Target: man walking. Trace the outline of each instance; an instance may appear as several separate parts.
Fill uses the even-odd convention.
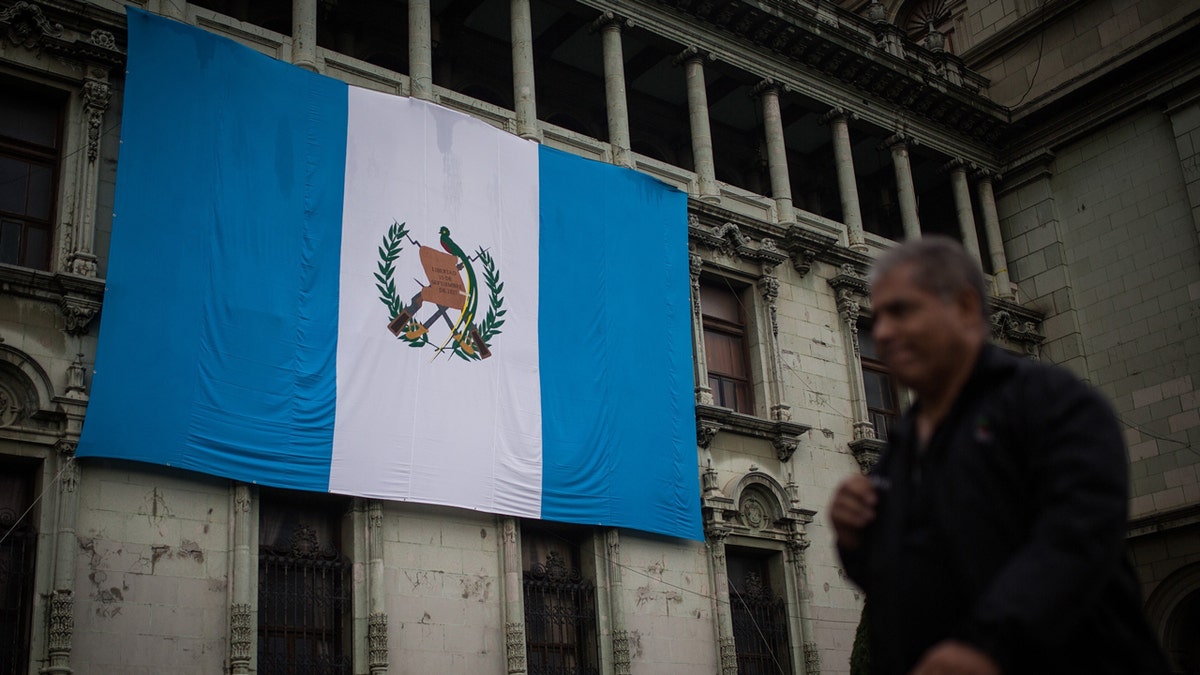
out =
[[[829,508],[845,570],[867,593],[872,665],[875,673],[928,675],[1063,674],[1157,675],[1166,673],[1165,660],[1142,614],[1138,587],[1124,545],[1127,511],[1127,461],[1121,431],[1112,411],[1099,394],[1064,371],[1009,354],[987,343],[988,317],[984,279],[977,265],[953,239],[931,237],[900,245],[879,259],[872,276],[873,333],[879,353],[896,378],[916,393],[916,401],[892,434],[889,447],[870,476],[852,475],[839,486]]]

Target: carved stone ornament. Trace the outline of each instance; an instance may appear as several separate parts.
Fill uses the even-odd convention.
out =
[[[89,324],[99,311],[101,307],[101,301],[70,293],[66,293],[60,300],[59,306],[65,320],[65,330],[72,335],[81,335],[86,333]]]
[[[803,648],[805,659],[805,671],[806,675],[819,675],[820,669],[820,656],[818,647],[815,642],[809,641],[804,643]]]
[[[798,438],[785,435],[780,435],[773,438],[771,442],[776,451],[777,458],[782,462],[788,462],[798,447],[799,442]]]
[[[751,497],[743,500],[740,511],[743,521],[747,527],[753,530],[758,530],[762,529],[769,524],[768,513],[763,504],[757,498]]]
[[[775,277],[771,275],[765,275],[759,278],[759,287],[762,297],[767,303],[772,331],[773,335],[778,336],[777,302],[780,281]]]
[[[507,673],[524,673],[526,669],[525,642],[524,625],[519,622],[506,622],[505,627],[506,641]]]
[[[368,520],[370,528],[377,530],[382,527],[383,519],[383,507],[381,501],[373,500],[368,503]]]
[[[16,425],[30,415],[32,411],[25,396],[21,396],[13,386],[15,382],[9,382],[7,378],[0,377],[0,427],[6,427]]]
[[[875,23],[887,22],[886,10],[885,6],[877,0],[873,0],[867,7],[866,12],[866,17],[871,21]]]
[[[848,444],[854,457],[860,466],[860,470],[865,474],[869,472],[875,465],[878,461],[886,444],[883,440],[871,437],[853,440]],[[872,434],[874,434],[872,426]]]
[[[111,99],[111,87],[106,83],[95,80],[89,80],[84,83],[83,94],[84,109],[87,117],[87,154],[89,161],[95,161],[98,155],[100,137],[104,114]],[[89,276],[94,276],[94,272]]]
[[[52,655],[64,655],[70,652],[72,647],[73,625],[73,595],[71,590],[60,589],[53,592],[50,599],[48,634],[48,652]]]
[[[1020,345],[1027,354],[1035,355],[1039,346],[1044,340],[1044,336],[1038,333],[1036,324],[1032,321],[1019,319],[1006,309],[997,309],[991,313],[991,332],[994,340],[1011,342]]]
[[[0,12],[0,23],[7,24],[7,36],[13,45],[20,46],[31,49],[37,46],[38,42],[44,37],[62,37],[64,27],[60,24],[52,23],[43,15],[41,7],[33,3],[25,1],[19,1],[7,9]]]
[[[722,637],[719,643],[721,667],[721,675],[737,675],[738,672],[735,642],[733,637]]]
[[[703,419],[697,417],[697,440],[699,447],[705,449],[709,448],[716,435],[721,429],[722,424]]]
[[[66,373],[67,384],[66,389],[66,397],[76,399],[87,399],[84,382],[86,369],[82,361],[83,357],[83,353],[78,353],[76,358],[68,367]]]
[[[237,485],[235,488],[234,507],[236,512],[245,513],[249,513],[251,504],[249,487],[245,485]]]
[[[614,672],[615,675],[630,675],[631,671],[631,661],[628,631],[622,630],[615,630],[613,634],[612,642],[613,646]]]
[[[386,672],[389,656],[388,650],[387,617],[385,613],[370,613],[368,621],[368,636],[369,666],[372,672]]]
[[[90,38],[90,42],[95,45],[102,48],[116,50],[116,43],[114,35],[111,32],[99,29],[91,31]]]
[[[857,294],[847,288],[840,288],[837,293],[837,304],[839,311],[839,315],[847,327],[851,338],[853,350],[857,356],[860,352],[860,348],[858,332],[858,322],[861,309]]]
[[[251,607],[249,603],[233,603],[230,609],[230,639],[231,651],[230,656],[232,664],[241,665],[247,665],[251,658],[251,641],[253,628],[251,622]]]
[[[70,494],[75,492],[78,486],[79,476],[79,468],[73,456],[68,456],[62,469],[61,469],[59,482],[60,486],[60,492],[64,494]]]

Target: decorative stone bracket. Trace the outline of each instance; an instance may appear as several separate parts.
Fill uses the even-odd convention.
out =
[[[743,233],[737,223],[727,222],[710,227],[703,226],[697,216],[693,215],[689,217],[689,235],[692,240],[730,257],[736,257],[751,261],[760,261],[766,265],[773,267],[782,263],[788,259],[788,253],[777,246],[775,240],[769,237],[762,237],[757,245],[751,237]]]
[[[992,340],[999,342],[1005,342],[1018,347],[1027,355],[1036,357],[1045,337],[1037,331],[1043,316],[1010,302],[993,299],[990,319]]]
[[[886,441],[872,437],[866,437],[853,440],[848,443],[849,448],[859,465],[861,470],[864,474],[869,472],[875,465],[878,461],[886,445]]]
[[[787,462],[798,447],[801,435],[810,430],[810,426],[784,420],[767,420],[735,412],[726,408],[704,405],[696,405],[698,444],[707,449],[718,431],[724,431],[750,437],[765,439],[771,442],[776,451],[777,458],[782,462]]]

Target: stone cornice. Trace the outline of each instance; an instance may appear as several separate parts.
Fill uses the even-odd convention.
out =
[[[82,62],[107,66],[117,66],[126,62],[123,46],[125,38],[124,18],[106,11],[90,7],[82,12],[78,3],[59,0],[45,0],[39,1],[19,0],[0,7],[0,39],[24,48]]]
[[[105,280],[71,274],[46,272],[9,265],[0,265],[0,295],[9,295],[42,301],[57,306],[63,315],[68,333],[77,334],[86,332],[91,321],[100,310],[105,288]]]
[[[771,442],[780,461],[787,462],[798,446],[800,436],[810,430],[811,426],[805,425],[790,421],[770,420],[735,412],[731,409],[715,406],[696,404],[697,428],[702,441],[707,437],[709,444],[718,431],[767,440]]]

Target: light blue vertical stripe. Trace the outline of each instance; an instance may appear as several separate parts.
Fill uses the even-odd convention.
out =
[[[113,235],[95,378],[79,454],[128,458],[177,466],[267,485],[326,491],[334,423],[340,234],[347,113],[347,85],[274,60],[214,35],[130,8],[128,12],[129,53]]]
[[[692,365],[686,195],[641,173],[583,159],[543,147],[539,156],[541,207],[539,334],[541,352],[543,444],[542,516],[549,520],[625,527],[692,539],[703,539],[700,514]]]

